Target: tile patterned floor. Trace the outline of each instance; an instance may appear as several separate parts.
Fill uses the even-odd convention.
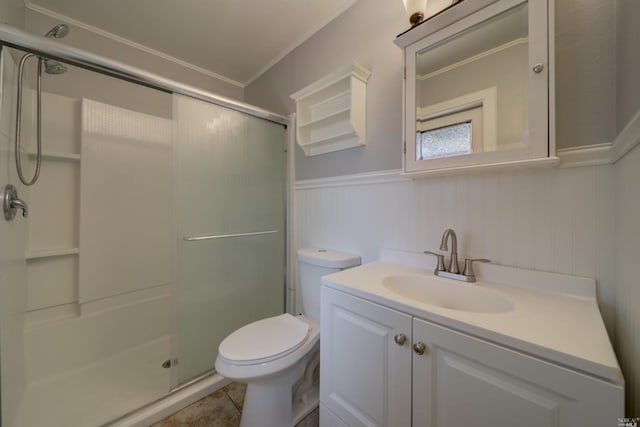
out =
[[[237,383],[233,383],[213,393],[159,422],[152,425],[151,427],[234,427],[239,426],[246,387],[244,384]],[[301,421],[296,427],[318,427],[319,423],[319,418],[318,409],[316,409]]]

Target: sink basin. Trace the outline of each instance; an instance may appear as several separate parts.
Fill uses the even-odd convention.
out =
[[[512,311],[514,307],[511,301],[503,296],[491,290],[486,289],[474,284],[460,283],[453,281],[429,276],[411,275],[386,276],[383,280],[383,286],[389,290],[403,297],[427,304],[443,308],[461,311],[484,313],[502,313]]]

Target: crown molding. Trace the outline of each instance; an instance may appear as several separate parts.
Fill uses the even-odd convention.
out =
[[[99,35],[119,43],[121,43],[152,55],[156,56],[184,67],[240,88],[244,89],[246,85],[230,78],[223,76],[211,71],[169,55],[162,52],[101,29],[43,7],[32,3],[31,0],[24,0],[25,7],[30,10],[67,23]]]

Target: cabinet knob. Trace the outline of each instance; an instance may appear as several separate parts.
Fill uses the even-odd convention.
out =
[[[423,355],[427,351],[427,347],[424,343],[420,342],[414,344],[413,347],[414,352],[419,355]]]
[[[537,74],[541,73],[544,69],[544,64],[542,63],[538,63],[533,66],[533,71]]]
[[[395,334],[394,339],[395,343],[401,346],[404,345],[407,339],[406,335],[401,333],[396,335]]]

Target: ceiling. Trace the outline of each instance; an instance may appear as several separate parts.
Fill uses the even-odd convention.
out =
[[[67,23],[91,27],[102,33],[157,51],[243,87],[250,83],[310,36],[354,4],[357,0],[111,0],[25,0],[26,7],[48,14],[62,16]]]

